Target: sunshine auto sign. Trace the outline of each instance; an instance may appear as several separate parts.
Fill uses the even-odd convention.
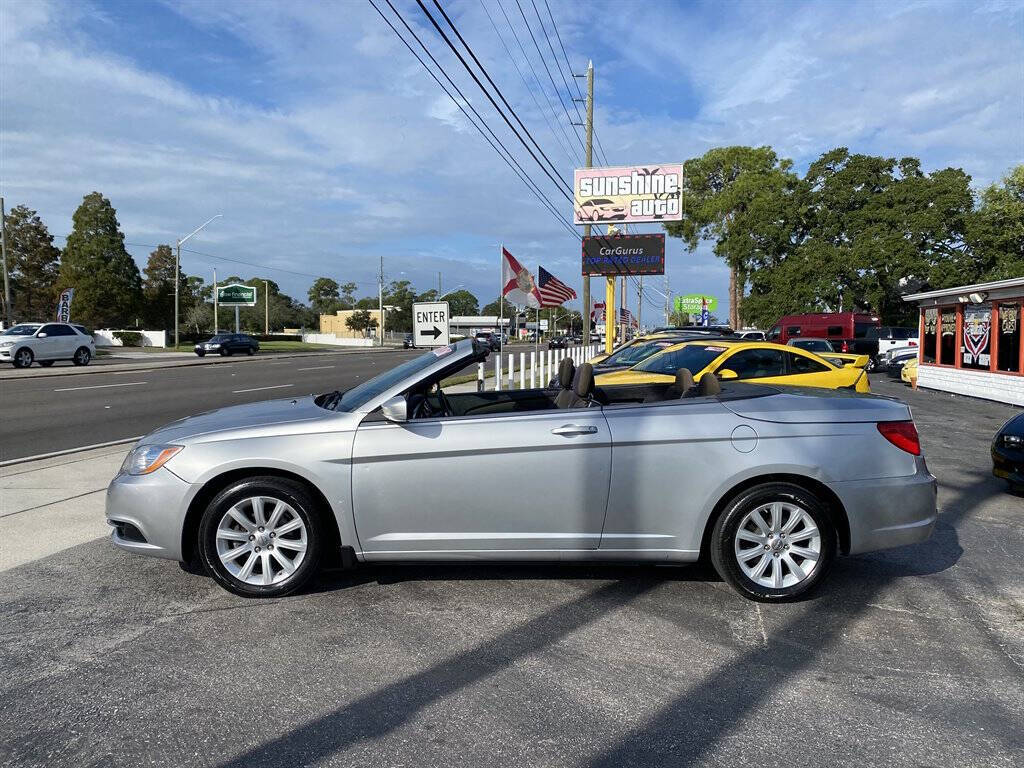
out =
[[[683,164],[625,167],[576,169],[574,173],[574,223],[580,224],[608,223],[606,224],[679,221],[682,217]]]

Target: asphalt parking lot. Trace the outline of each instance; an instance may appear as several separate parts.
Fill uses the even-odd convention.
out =
[[[875,375],[873,391],[904,398],[913,408],[931,471],[940,479],[939,524],[932,540],[914,547],[841,559],[822,588],[801,603],[765,606],[740,599],[704,567],[449,564],[370,567],[326,574],[305,594],[274,601],[243,601],[170,562],[133,557],[97,538],[9,569],[2,573],[0,671],[0,764],[12,766],[150,765],[199,766],[364,765],[695,766],[775,765],[1020,766],[1024,760],[1024,500],[990,475],[989,440],[1013,408],[906,387]],[[4,528],[0,548],[20,546],[11,528]]]

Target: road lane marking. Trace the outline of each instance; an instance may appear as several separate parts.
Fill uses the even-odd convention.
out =
[[[95,389],[99,388],[122,387],[142,385],[149,383],[141,380],[141,382],[122,383],[118,383],[98,385],[94,385],[66,388],[59,388],[52,390],[55,392],[64,392]]]
[[[326,366],[302,368],[296,370],[298,371],[309,371],[329,369],[332,369],[336,366],[330,365]]]
[[[283,388],[290,387],[294,384],[284,384],[282,385],[278,385],[254,388],[249,389],[237,390],[233,391],[234,394],[245,393]]]

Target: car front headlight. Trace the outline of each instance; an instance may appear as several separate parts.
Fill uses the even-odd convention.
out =
[[[205,346],[209,349],[216,349],[220,347],[220,343],[210,343]]]
[[[153,472],[162,466],[175,455],[182,450],[183,446],[177,445],[145,445],[133,449],[125,459],[121,467],[121,473],[132,475],[145,475]]]
[[[1004,445],[1010,448],[1024,448],[1024,437],[1019,435],[1005,434],[1002,437],[1002,441]]]
[[[14,340],[0,340],[0,347],[8,347],[13,346],[14,342]]]

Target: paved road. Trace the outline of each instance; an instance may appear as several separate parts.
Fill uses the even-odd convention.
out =
[[[0,385],[3,416],[0,420],[0,460],[7,460],[138,436],[168,422],[214,408],[280,397],[288,397],[348,388],[423,352],[419,350],[392,351],[289,357],[240,358],[235,362],[183,367],[159,368],[6,379]]]
[[[940,520],[934,538],[914,547],[842,559],[822,589],[802,603],[760,606],[740,599],[704,568],[479,564],[382,566],[325,575],[305,594],[274,601],[242,600],[168,562],[130,556],[97,539],[5,571],[0,596],[0,766],[156,765],[161,766],[439,765],[622,766],[848,765],[1017,767],[1024,763],[1024,560],[1024,501],[989,474],[988,441],[1011,408],[881,383],[875,390],[906,398],[914,408],[930,467],[940,480]]]

